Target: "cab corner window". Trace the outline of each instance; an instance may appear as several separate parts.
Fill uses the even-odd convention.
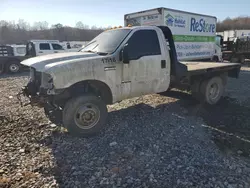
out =
[[[39,46],[40,50],[50,50],[50,46],[49,43],[40,43]]]
[[[53,43],[52,46],[54,50],[63,50],[63,47],[61,45]]]
[[[135,32],[128,41],[128,49],[129,59],[132,60],[136,60],[140,58],[141,57],[145,56],[160,55],[161,53],[160,45],[156,31],[152,30],[141,30]]]

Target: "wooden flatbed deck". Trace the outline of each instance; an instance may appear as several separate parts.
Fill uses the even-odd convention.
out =
[[[197,71],[211,69],[218,69],[216,68],[220,69],[221,68],[232,67],[232,68],[236,66],[240,66],[240,64],[236,63],[218,63],[210,62],[212,63],[202,62],[180,62],[186,65],[188,69],[188,71]]]

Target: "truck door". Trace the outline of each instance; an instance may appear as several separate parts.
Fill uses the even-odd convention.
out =
[[[50,43],[37,43],[38,47],[37,53],[36,51],[37,56],[43,55],[50,54],[54,53],[54,51],[51,46]]]
[[[159,33],[152,29],[145,29],[141,30],[136,30],[128,40],[125,45],[127,45],[128,50],[129,62],[128,64],[123,64],[122,77],[122,83],[130,83],[130,97],[133,97],[151,93],[155,93],[159,92],[166,91],[169,85],[170,79],[169,63],[169,59],[166,55],[168,54],[163,42],[159,43]]]

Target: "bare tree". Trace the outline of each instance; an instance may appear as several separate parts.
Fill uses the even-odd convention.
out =
[[[29,30],[30,29],[30,25],[25,21],[23,19],[19,19],[17,24],[17,28],[23,30]]]
[[[81,29],[89,29],[89,26],[85,24],[84,24],[80,21],[79,20],[76,24],[76,28]]]
[[[81,29],[85,28],[84,27],[84,24],[80,21],[79,20],[76,24],[76,28]]]
[[[49,26],[48,22],[44,21],[39,21],[41,22],[34,22],[32,29],[35,30],[44,30],[49,29]]]
[[[224,30],[229,30],[246,29],[250,29],[250,17],[240,17],[232,18],[234,19],[228,17],[224,20],[217,23],[217,32],[226,31]]]

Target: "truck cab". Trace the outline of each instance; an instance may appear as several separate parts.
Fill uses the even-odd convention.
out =
[[[6,52],[4,57],[1,57],[4,51],[6,51],[7,50],[3,50],[3,46],[0,50],[0,73],[6,72],[9,73],[17,73],[27,67],[21,66],[20,62],[25,59],[27,59],[31,57],[42,56],[50,54],[60,53],[71,52],[75,52],[81,50],[78,48],[74,48],[68,49],[63,47],[58,40],[29,40],[26,45],[10,45],[11,50],[8,50],[12,52],[7,53]]]
[[[22,90],[21,94],[29,98],[31,105],[39,106],[44,108],[45,113],[50,120],[66,127],[70,133],[80,136],[85,136],[94,134],[100,131],[105,123],[107,115],[107,105],[111,104],[130,98],[148,94],[164,92],[173,87],[191,91],[194,97],[202,102],[213,105],[219,101],[223,94],[225,87],[227,76],[237,78],[239,74],[240,64],[224,63],[220,63],[180,62],[177,59],[174,41],[171,30],[166,26],[138,26],[136,27],[127,27],[109,30],[100,34],[91,41],[79,52],[72,52],[34,57],[20,62],[24,65],[30,67],[30,81]]]
[[[222,56],[223,39],[223,36],[220,35],[216,35],[215,44],[215,53],[212,59],[212,61],[219,62],[223,61]]]
[[[9,45],[13,48],[13,52],[14,56],[25,56],[26,52],[26,46],[25,45],[21,45],[13,44],[14,45]]]
[[[39,56],[49,54],[64,52],[66,50],[60,44],[58,40],[31,40],[27,43],[26,47],[27,55],[35,56]]]

